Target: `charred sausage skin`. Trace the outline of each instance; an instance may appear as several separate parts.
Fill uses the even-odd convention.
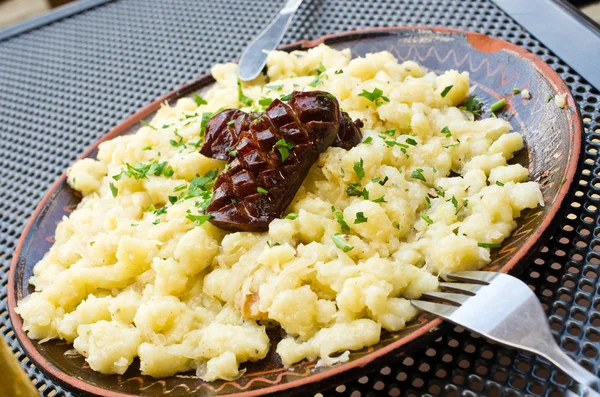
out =
[[[249,231],[258,232],[267,231],[269,223],[274,219],[281,217],[319,155],[337,140],[341,147],[350,148],[361,140],[359,127],[340,111],[338,101],[328,93],[320,91],[300,92],[294,90],[288,103],[276,99],[260,114],[249,114],[233,109],[224,110],[209,121],[206,128],[206,139],[200,151],[205,156],[229,160],[228,165],[216,179],[212,200],[206,211],[211,215],[210,222],[220,228],[231,231]],[[286,145],[287,157],[282,161],[281,144]]]

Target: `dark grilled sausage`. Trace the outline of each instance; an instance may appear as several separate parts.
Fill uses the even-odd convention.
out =
[[[207,157],[222,160],[228,160],[228,151],[233,149],[237,142],[242,131],[248,130],[251,121],[259,115],[255,114],[250,115],[238,109],[227,109],[218,113],[207,122],[205,133],[205,141],[199,152]],[[348,150],[360,143],[362,136],[360,129],[363,125],[362,121],[358,119],[353,122],[346,112],[340,112],[340,118],[343,122],[335,139],[331,146],[338,147]]]
[[[342,116],[336,99],[327,93],[319,91],[302,92],[294,91],[288,103],[275,99],[262,114],[252,121],[247,117],[231,112],[218,119],[210,130],[207,123],[207,139],[205,143],[210,149],[202,148],[202,153],[216,154],[222,145],[237,134],[238,140],[228,150],[229,162],[226,168],[217,178],[211,203],[207,208],[207,213],[212,215],[210,222],[223,229],[233,231],[267,231],[270,221],[281,216],[293,198],[318,156],[332,144],[340,132],[351,135],[356,134],[347,124],[358,131],[357,127]],[[226,116],[236,120],[235,128],[227,128],[227,138],[219,139],[213,131],[222,130],[223,122],[227,127]],[[282,163],[282,156],[276,143],[282,139],[295,145],[289,149],[289,156]],[[240,129],[236,129],[239,121]],[[213,139],[209,140],[209,132]]]

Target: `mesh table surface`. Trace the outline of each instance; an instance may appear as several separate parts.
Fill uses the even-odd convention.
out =
[[[205,72],[215,63],[237,59],[246,43],[274,16],[284,1],[221,0],[122,0],[108,3],[51,24],[0,42],[0,181],[2,201],[0,207],[0,330],[43,396],[73,396],[37,371],[19,348],[8,318],[7,303],[7,273],[18,238],[28,218],[47,189],[78,154],[119,122],[152,99]],[[352,29],[400,25],[438,25],[473,30],[515,43],[538,55],[554,68],[568,84],[580,107],[586,130],[579,170],[564,208],[555,220],[556,232],[544,241],[534,261],[521,278],[529,284],[544,304],[554,333],[564,350],[597,375],[600,362],[600,291],[596,286],[599,274],[600,248],[598,213],[600,198],[600,179],[597,156],[600,145],[600,94],[560,60],[490,2],[482,0],[431,0],[413,1],[391,0],[310,0],[303,4],[284,40],[290,42]],[[461,329],[451,330],[425,348],[416,351],[399,363],[322,393],[326,396],[380,396],[461,395],[466,396],[561,395],[570,380],[541,359],[499,346]]]

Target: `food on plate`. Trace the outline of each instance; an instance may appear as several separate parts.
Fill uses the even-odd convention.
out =
[[[206,213],[211,216],[209,220],[216,226],[229,231],[267,231],[269,224],[273,219],[281,217],[303,182],[311,167],[318,157],[323,152],[336,140],[343,146],[350,146],[356,136],[361,137],[359,129],[351,121],[347,123],[340,111],[338,102],[331,94],[321,91],[298,92],[293,91],[287,103],[277,98],[270,103],[263,113],[255,114],[250,122],[247,118],[238,119],[233,122],[240,126],[240,132],[232,132],[235,128],[224,128],[211,130],[200,152],[210,152],[203,147],[209,147],[214,157],[220,157],[221,152],[213,148],[223,148],[222,142],[233,141],[232,145],[224,149],[230,160],[215,181],[211,203],[207,207]],[[218,122],[223,126],[224,119],[218,118]],[[342,141],[349,138],[350,143]],[[207,129],[213,119],[207,123]]]
[[[380,52],[353,59],[349,50],[339,51],[322,45],[304,52],[270,52],[267,75],[243,85],[236,77],[236,64],[216,65],[211,71],[217,83],[205,93],[163,106],[151,120],[133,134],[100,143],[97,159],[81,159],[68,171],[68,183],[84,196],[77,208],[57,225],[54,244],[36,266],[31,282],[37,290],[17,304],[29,337],[43,341],[59,338],[73,344],[94,371],[122,374],[138,356],[142,373],[159,378],[191,370],[206,381],[237,378],[244,371],[242,363],[263,359],[271,346],[266,327],[280,326],[287,336],[275,347],[286,367],[306,358],[330,365],[348,360],[348,352],[378,343],[382,331],[399,331],[418,314],[408,300],[438,288],[438,279],[453,271],[480,269],[490,262],[490,249],[497,248],[512,233],[523,210],[544,204],[538,184],[528,180],[528,169],[510,161],[523,146],[523,139],[501,115],[494,119],[471,94],[468,73],[449,70],[438,75],[411,61],[399,63],[390,52]],[[254,115],[262,112],[278,99],[285,103],[293,91],[317,91],[329,92],[350,118],[362,121],[362,142],[344,147],[329,146],[318,156],[283,215],[269,222],[267,232],[228,232],[211,224],[209,208],[215,184],[227,165],[221,150],[235,146]],[[200,154],[213,113],[235,126],[221,143]]]

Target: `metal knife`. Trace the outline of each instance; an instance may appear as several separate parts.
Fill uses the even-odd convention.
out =
[[[289,26],[296,11],[302,2],[302,0],[288,0],[275,18],[245,49],[240,58],[238,66],[238,73],[240,80],[245,81],[252,80],[258,76],[266,64],[267,56],[266,51],[274,50],[278,46]]]

